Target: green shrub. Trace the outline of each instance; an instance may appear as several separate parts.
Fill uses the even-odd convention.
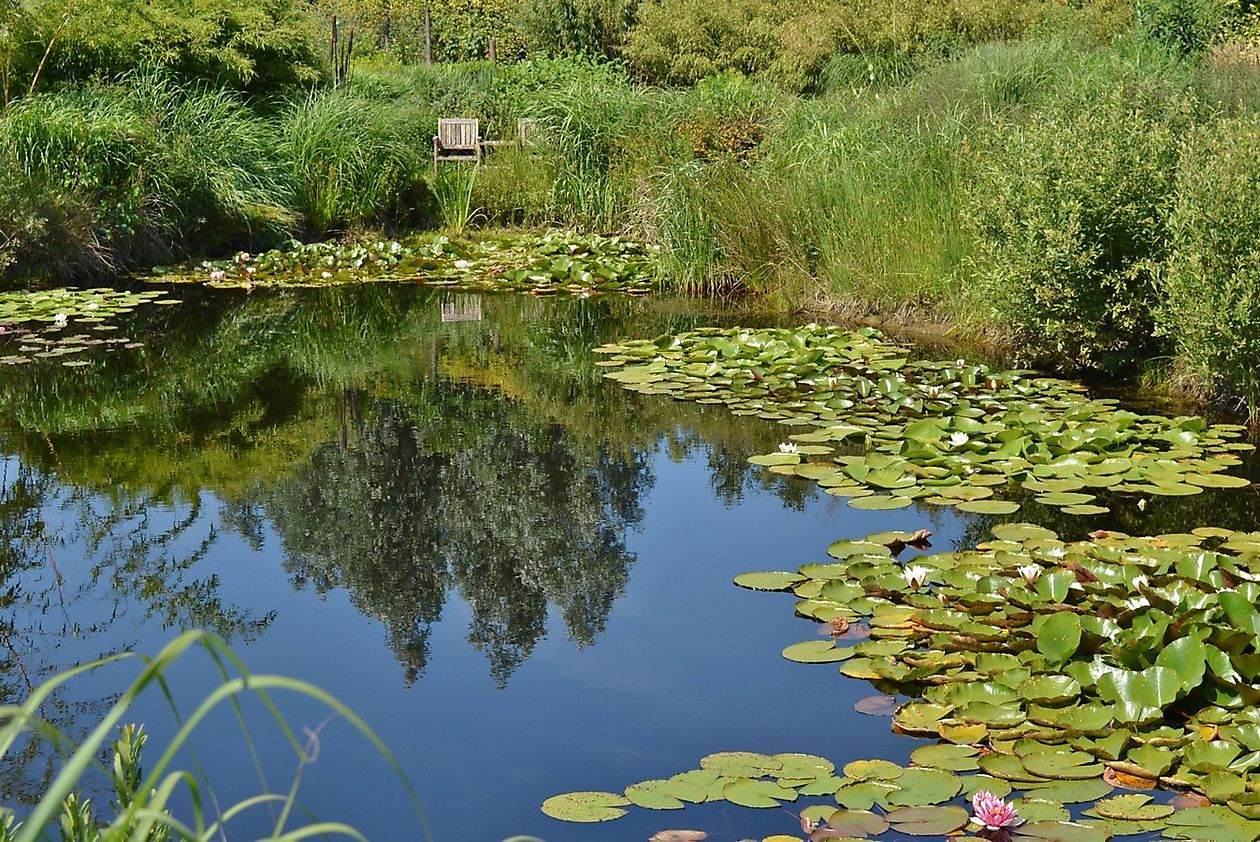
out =
[[[294,191],[294,208],[300,213],[310,234],[321,234],[331,230],[385,223],[413,215],[427,205],[429,200],[424,174],[431,165],[430,126],[421,122],[418,115],[394,102],[364,98],[350,90],[332,90],[313,93],[303,100],[290,106],[281,118],[282,154],[289,167]]]
[[[974,312],[983,321],[1015,332],[1021,357],[1027,362],[1120,371],[1151,349],[1154,292],[1150,268],[1162,259],[1167,238],[1163,217],[1173,192],[1179,140],[1195,119],[1195,102],[1168,77],[1176,77],[1168,67],[1153,66],[1080,80],[1068,93],[1021,121],[1007,121],[979,151],[979,163],[969,191],[966,214],[977,249],[973,295]]]
[[[1159,330],[1175,348],[1175,358],[1181,373],[1214,393],[1242,396],[1253,419],[1260,417],[1260,115],[1205,125],[1188,138],[1177,175],[1175,194],[1168,225],[1172,241],[1167,261],[1160,267],[1159,278],[1162,300],[1157,312]]]
[[[1229,18],[1226,0],[1138,0],[1135,5],[1136,19],[1143,32],[1153,41],[1174,52],[1184,55],[1196,55],[1203,52],[1224,28]]]
[[[40,89],[118,78],[143,65],[160,67],[175,78],[234,88],[260,96],[271,96],[296,85],[309,85],[319,80],[324,72],[323,34],[319,22],[301,0],[261,0],[246,4],[217,0],[120,0],[116,2],[67,2],[63,0],[33,0],[19,19],[21,29],[13,40],[11,93],[25,93],[38,72]],[[44,66],[39,67],[50,44]]]
[[[519,24],[530,50],[549,55],[583,54],[613,58],[617,55],[634,20],[639,0],[532,0],[527,0],[521,10]]]

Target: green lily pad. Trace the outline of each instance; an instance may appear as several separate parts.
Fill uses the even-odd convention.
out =
[[[548,798],[542,805],[542,812],[552,818],[564,821],[589,823],[610,821],[625,815],[627,811],[621,808],[630,803],[627,799],[614,793],[594,791],[566,793]]]
[[[763,572],[761,573],[747,573],[736,576],[733,582],[739,586],[749,589],[767,591],[776,591],[785,590],[800,582],[806,578],[798,573],[778,572]]]
[[[966,826],[970,817],[964,808],[952,806],[932,806],[904,807],[890,811],[886,817],[893,830],[899,833],[917,836],[938,836],[951,834]]]

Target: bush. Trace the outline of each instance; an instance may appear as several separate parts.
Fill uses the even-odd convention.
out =
[[[552,56],[579,54],[612,58],[617,56],[634,19],[639,0],[527,0],[521,11],[519,24],[529,48],[533,51]]]
[[[1196,55],[1202,53],[1224,28],[1229,17],[1225,0],[1139,0],[1135,5],[1136,18],[1141,29],[1151,40],[1176,53],[1183,55]]]
[[[1187,141],[1178,172],[1174,201],[1168,224],[1171,240],[1170,254],[1158,273],[1163,302],[1157,312],[1159,330],[1176,349],[1176,361],[1182,375],[1213,392],[1242,396],[1253,420],[1260,416],[1260,116],[1253,115],[1200,127]]]
[[[1154,291],[1151,270],[1163,257],[1167,236],[1163,218],[1172,195],[1180,138],[1195,119],[1195,102],[1169,78],[1177,76],[1172,68],[1155,66],[1082,80],[1076,88],[1022,122],[1008,121],[979,152],[979,165],[967,200],[966,215],[976,242],[974,309],[988,323],[1014,330],[1024,362],[1119,372],[1151,348]]]
[[[302,0],[260,0],[246,4],[217,0],[130,0],[68,3],[63,0],[36,0],[13,22],[17,30],[11,44],[11,94],[24,93],[38,72],[40,89],[120,78],[140,66],[158,66],[177,79],[233,88],[259,96],[272,96],[296,85],[311,85],[321,78],[325,69],[321,30]],[[42,71],[39,66],[48,45],[52,44]]]

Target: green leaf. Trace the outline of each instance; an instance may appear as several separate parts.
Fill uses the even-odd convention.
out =
[[[610,821],[625,815],[627,811],[620,808],[630,803],[627,799],[614,793],[593,791],[567,793],[551,797],[544,801],[541,808],[543,813],[552,818],[564,821],[589,823]]]
[[[1081,629],[1079,616],[1070,612],[1062,612],[1047,617],[1036,633],[1037,650],[1046,656],[1051,663],[1063,663],[1078,649],[1081,639]]]

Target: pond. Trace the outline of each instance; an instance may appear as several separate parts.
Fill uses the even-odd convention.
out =
[[[732,840],[800,831],[792,809],[750,810],[719,801],[674,813],[639,810],[611,825],[568,825],[540,814],[542,800],[569,790],[612,790],[689,769],[719,751],[805,752],[843,761],[879,757],[903,763],[923,741],[892,734],[888,716],[859,714],[853,706],[879,692],[869,682],[838,677],[834,667],[785,661],[779,651],[819,632],[779,597],[734,587],[736,574],[826,561],[830,543],[883,530],[931,530],[936,550],[972,546],[1002,519],[920,504],[894,511],[860,511],[803,479],[780,475],[746,461],[786,440],[783,426],[715,406],[626,391],[596,366],[596,345],[713,325],[771,323],[765,316],[668,299],[483,296],[384,283],[369,286],[284,291],[178,290],[182,304],[125,313],[116,335],[145,339],[90,347],[79,366],[52,357],[0,370],[3,686],[10,703],[55,671],[127,648],[153,654],[182,628],[208,628],[225,638],[253,672],[293,675],[326,689],[362,716],[385,740],[414,786],[435,839],[644,840],[663,828],[692,827]],[[396,774],[356,729],[312,701],[284,696],[283,711],[294,728],[318,731],[319,759],[301,772],[301,801],[318,818],[347,822],[374,839],[420,839],[426,832]],[[298,772],[296,759],[260,704],[246,702],[241,721],[225,708],[200,725],[191,755],[227,805],[269,787],[284,792]],[[1260,502],[1247,488],[1117,507],[1104,520],[1135,535],[1183,532],[1200,525],[1255,529]],[[122,663],[77,680],[54,699],[49,718],[71,736],[81,736],[137,670]],[[172,691],[185,713],[216,683],[211,660],[191,654],[169,674]],[[4,802],[29,803],[50,772],[45,754],[7,760]],[[1031,504],[1014,516],[1079,538],[1101,521]],[[178,728],[161,693],[150,693],[132,711],[159,746]],[[238,835],[265,834],[271,814],[262,809],[238,821]]]

